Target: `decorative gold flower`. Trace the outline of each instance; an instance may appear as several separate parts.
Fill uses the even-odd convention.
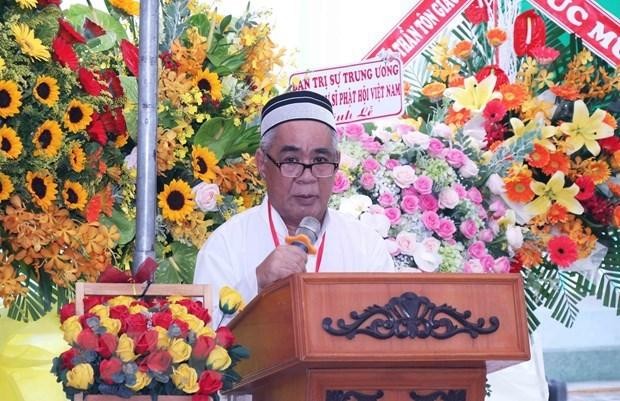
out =
[[[4,80],[0,80],[0,118],[4,118],[11,117],[19,113],[19,108],[22,104],[21,99],[21,92],[19,88],[15,82],[11,81]]]
[[[11,195],[14,190],[14,187],[10,177],[0,172],[0,201],[3,201],[9,199]]]
[[[82,211],[85,207],[88,199],[88,194],[84,187],[78,182],[67,180],[63,186],[63,190],[62,194],[65,205],[70,209],[74,210],[78,210]]]
[[[91,121],[91,117],[93,113],[93,107],[75,99],[73,99],[68,106],[64,116],[64,124],[71,133],[76,133],[87,128]]]
[[[15,131],[11,127],[7,126],[2,126],[0,129],[0,154],[9,159],[15,159],[19,157],[22,151],[23,147],[22,143],[19,137]]]
[[[195,205],[191,188],[188,183],[182,180],[173,179],[170,183],[164,186],[164,190],[158,195],[158,204],[162,211],[163,218],[173,221],[181,221],[187,217],[192,211]]]
[[[110,4],[114,7],[127,14],[131,16],[138,16],[140,9],[140,3],[134,0],[110,0]]]
[[[59,98],[59,89],[57,81],[55,78],[48,76],[38,76],[33,92],[34,97],[41,103],[50,107],[54,106],[58,102]]]
[[[222,85],[216,73],[210,72],[207,70],[202,70],[195,78],[195,84],[201,92],[205,93],[209,95],[213,101],[220,101],[222,98]]]
[[[70,147],[68,155],[70,165],[73,171],[78,172],[78,173],[83,171],[85,167],[86,155],[80,144],[77,142],[73,142]]]
[[[48,210],[51,206],[57,194],[57,185],[52,177],[46,169],[41,171],[35,172],[30,171],[26,173],[27,191],[31,194],[33,202],[44,210]]]
[[[50,58],[50,53],[47,47],[43,45],[40,39],[36,38],[34,35],[34,31],[29,28],[26,24],[17,23],[11,26],[12,33],[22,52],[33,59],[43,61],[48,61]]]
[[[205,147],[195,146],[192,152],[192,164],[194,176],[206,182],[213,182],[216,177],[217,164],[218,160],[215,154]]]
[[[36,131],[32,140],[35,147],[34,156],[40,156],[53,157],[57,155],[59,150],[62,145],[63,134],[60,126],[55,120],[46,120]]]

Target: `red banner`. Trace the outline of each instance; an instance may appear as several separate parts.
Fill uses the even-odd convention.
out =
[[[568,32],[576,34],[595,53],[604,59],[614,67],[620,66],[620,23],[618,19],[603,9],[592,0],[530,0],[533,5],[561,26]]]
[[[418,55],[437,35],[442,29],[468,6],[474,0],[422,0],[382,39],[380,43],[371,50],[363,59],[376,58],[382,50],[388,50],[399,53],[403,66],[414,57]]]

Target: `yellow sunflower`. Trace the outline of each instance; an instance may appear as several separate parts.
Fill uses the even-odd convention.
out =
[[[37,5],[37,0],[16,0],[16,2],[21,9],[34,9]]]
[[[182,180],[173,179],[170,183],[164,186],[164,190],[158,195],[158,204],[162,211],[163,217],[169,220],[177,222],[182,221],[191,213],[195,205],[191,188],[188,183]]]
[[[32,197],[34,203],[36,204],[44,210],[47,210],[51,206],[55,199],[57,194],[57,185],[47,170],[36,172],[29,171],[26,175],[27,188]]]
[[[55,120],[46,120],[36,131],[33,138],[33,143],[35,146],[34,156],[43,156],[52,157],[56,156],[62,144],[63,134],[60,126]]]
[[[0,80],[0,118],[4,118],[11,117],[19,113],[19,108],[22,104],[21,99],[21,92],[19,88],[15,82],[11,81]]]
[[[73,171],[78,172],[78,173],[83,171],[85,167],[86,155],[80,144],[74,141],[70,146],[70,148],[68,156],[70,165]]]
[[[10,127],[6,126],[2,126],[0,129],[0,154],[9,159],[15,159],[19,157],[22,151],[23,147],[22,143],[19,137],[15,131]]]
[[[63,188],[62,197],[68,209],[77,210],[83,211],[85,207],[88,199],[88,195],[86,190],[80,183],[69,180],[64,182]]]
[[[73,99],[68,106],[64,116],[64,123],[68,130],[73,133],[76,133],[87,128],[91,121],[91,117],[93,113],[93,109],[90,105],[80,102],[79,100]]]
[[[5,69],[6,65],[6,64],[5,60],[1,57],[0,58],[0,72],[1,72]]]
[[[195,146],[192,151],[192,164],[194,176],[206,182],[213,182],[216,177],[217,164],[218,160],[215,154],[205,147]]]
[[[216,101],[220,101],[222,98],[222,85],[216,73],[209,72],[208,70],[204,70],[198,74],[195,79],[195,84],[201,92],[209,94],[212,100]]]
[[[0,172],[0,201],[8,200],[10,196],[13,191],[14,191],[14,187],[12,182],[10,179],[10,177]]]
[[[50,59],[50,53],[46,46],[42,44],[41,40],[34,36],[34,31],[29,28],[26,24],[16,23],[11,26],[12,33],[22,52],[26,55],[36,60],[47,61]]]
[[[40,102],[45,105],[51,107],[55,105],[59,99],[59,88],[56,79],[52,77],[48,76],[38,76],[33,92],[34,97]]]
[[[129,15],[134,16],[139,16],[140,6],[139,2],[132,0],[110,0],[111,5]]]

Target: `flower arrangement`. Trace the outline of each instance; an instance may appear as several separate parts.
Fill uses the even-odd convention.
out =
[[[454,137],[451,129],[446,124],[422,125],[412,120],[402,120],[383,128],[372,124],[352,124],[338,129],[341,136],[341,170],[336,173],[332,206],[350,213],[372,227],[385,238],[396,265],[401,270],[485,273],[501,273],[510,271],[509,255],[521,246],[522,232],[499,197],[479,185],[481,175],[487,174],[488,169],[482,165],[480,148],[461,135]],[[525,155],[522,143],[510,147],[509,151],[517,157]]]
[[[5,306],[12,306],[8,316],[22,320],[36,319],[49,310],[56,299],[63,303],[68,298],[72,284],[79,278],[92,280],[112,262],[112,250],[119,239],[119,232],[115,226],[98,218],[113,211],[113,189],[121,180],[123,155],[120,149],[127,140],[121,97],[115,95],[114,83],[117,79],[113,70],[99,70],[100,64],[114,68],[115,60],[112,53],[92,53],[86,43],[86,36],[78,31],[64,18],[58,6],[60,1],[5,1],[0,7],[0,185],[0,263],[2,270],[0,281],[0,294]]]
[[[427,56],[422,82],[413,84],[408,113],[411,117],[448,124],[454,135],[461,133],[480,143],[489,158],[504,147],[520,140],[525,133],[538,129],[539,133],[524,158],[516,158],[506,172],[492,175],[487,183],[514,214],[516,223],[525,230],[523,244],[515,252],[511,271],[519,271],[524,275],[529,312],[542,305],[553,309],[553,317],[570,327],[578,311],[577,304],[587,294],[596,293],[605,305],[617,306],[618,271],[620,258],[618,236],[620,205],[617,177],[620,171],[617,118],[620,112],[618,97],[620,78],[616,69],[610,67],[583,47],[577,37],[568,35],[552,22],[530,10],[517,15],[512,33],[491,25],[492,17],[472,4],[465,13],[465,20],[454,32],[455,40],[444,38]],[[535,328],[539,324],[531,312],[530,327]]]
[[[240,379],[234,368],[238,361],[248,356],[247,350],[236,344],[234,334],[224,325],[214,330],[209,326],[211,315],[201,302],[177,296],[139,299],[125,296],[109,297],[92,296],[84,299],[85,315],[75,316],[75,303],[66,304],[61,311],[61,319],[64,338],[72,347],[54,359],[52,370],[69,398],[80,391],[86,394],[107,394],[128,398],[135,394],[166,395],[192,395],[192,401],[219,400],[218,391],[231,388],[232,384]],[[243,306],[239,293],[225,286],[220,293],[220,309],[224,315],[233,315]]]

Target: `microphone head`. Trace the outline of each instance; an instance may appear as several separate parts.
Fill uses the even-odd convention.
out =
[[[298,235],[302,234],[306,236],[313,244],[317,241],[321,228],[321,223],[315,218],[311,216],[305,216],[301,221],[297,229],[295,234]]]

